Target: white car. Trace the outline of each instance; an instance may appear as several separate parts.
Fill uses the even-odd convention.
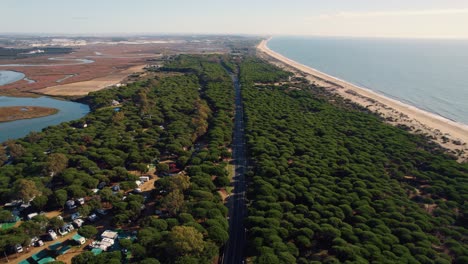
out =
[[[57,235],[55,231],[53,230],[49,230],[48,232],[51,239],[52,240],[53,240],[57,239]]]
[[[83,225],[84,221],[85,220],[79,219],[75,219],[73,222],[73,223],[75,226],[75,227],[79,228]]]
[[[85,203],[85,199],[83,198],[78,198],[75,202],[79,204],[79,205],[83,205]]]
[[[38,237],[35,237],[31,238],[30,246],[34,246],[39,239]]]
[[[15,246],[15,250],[18,254],[19,253],[23,252],[23,248],[20,244],[16,244]]]
[[[89,216],[88,215],[88,220],[91,222],[93,222],[97,220],[98,218],[96,214],[94,213],[92,214]]]

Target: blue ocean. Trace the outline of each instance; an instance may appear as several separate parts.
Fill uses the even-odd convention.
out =
[[[468,124],[468,40],[404,39],[333,38],[329,37],[274,37],[266,44],[270,49],[300,63],[344,80],[430,112],[464,124]]]

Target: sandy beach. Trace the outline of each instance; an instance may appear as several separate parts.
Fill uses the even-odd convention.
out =
[[[393,125],[404,125],[410,128],[412,133],[424,134],[445,148],[451,153],[458,157],[459,162],[468,161],[468,125],[458,123],[393,99],[387,97],[365,88],[360,87],[317,70],[299,63],[269,49],[267,45],[268,40],[263,40],[257,47],[261,55],[266,55],[266,59],[280,67],[293,72],[297,75],[306,78],[312,83],[316,85],[321,86],[379,114],[389,123]]]

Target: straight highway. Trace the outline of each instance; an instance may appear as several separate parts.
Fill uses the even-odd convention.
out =
[[[237,264],[244,263],[244,255],[246,243],[246,237],[244,225],[244,219],[246,215],[246,211],[245,195],[246,189],[245,174],[247,165],[245,143],[243,112],[243,109],[240,84],[237,75],[231,74],[233,80],[235,91],[235,123],[233,137],[233,158],[235,174],[234,172],[233,182],[234,188],[228,200],[229,216],[229,239],[225,246],[224,252],[220,262],[223,264]]]

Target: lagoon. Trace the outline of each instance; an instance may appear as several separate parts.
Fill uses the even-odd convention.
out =
[[[84,104],[68,101],[55,99],[48,97],[31,98],[11,97],[0,96],[0,106],[40,106],[54,108],[59,110],[58,114],[32,119],[26,119],[0,123],[0,143],[9,139],[15,139],[23,137],[33,131],[37,131],[38,132],[47,127],[69,121],[78,119],[86,115],[90,110],[88,106]]]
[[[62,61],[66,63],[55,63],[47,64],[49,63],[29,64],[0,64],[1,67],[44,67],[63,66],[67,66],[84,64],[88,64],[96,62],[94,60],[86,59],[65,58],[48,58],[48,60],[53,61]]]
[[[8,84],[21,80],[21,79],[25,78],[25,76],[24,74],[20,72],[4,70],[0,70],[0,86]]]

